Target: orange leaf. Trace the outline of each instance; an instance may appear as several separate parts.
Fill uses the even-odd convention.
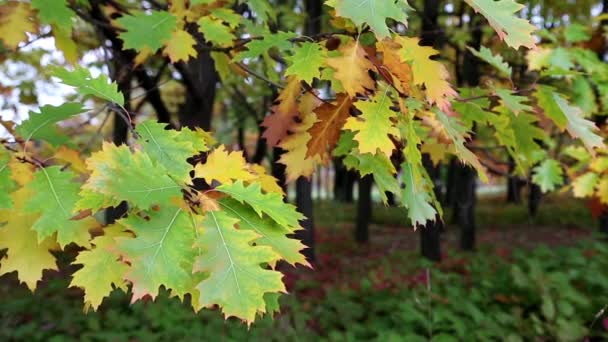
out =
[[[299,80],[295,77],[289,77],[287,85],[281,92],[277,98],[278,104],[272,107],[272,114],[266,117],[262,124],[266,129],[263,134],[263,136],[267,141],[268,145],[272,147],[276,146],[287,134],[289,130],[294,124],[294,119],[299,113],[297,100],[300,94],[301,88]]]
[[[305,157],[311,157],[317,155],[322,155],[326,152],[328,147],[333,149],[339,138],[340,132],[348,117],[352,101],[346,94],[338,94],[336,104],[328,103],[324,103],[314,111],[317,116],[317,121],[307,132],[312,136],[307,145],[308,149]]]
[[[383,54],[383,65],[379,67],[386,70],[399,81],[392,84],[402,93],[410,93],[410,87],[413,81],[412,70],[410,66],[406,63],[402,62],[398,52],[400,45],[392,41],[385,40],[377,43],[377,50]]]

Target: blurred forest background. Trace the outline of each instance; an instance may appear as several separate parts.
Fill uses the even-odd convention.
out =
[[[220,340],[441,341],[499,340],[522,341],[541,336],[540,340],[579,341],[586,337],[597,341],[608,338],[608,317],[603,316],[608,300],[608,245],[604,241],[608,232],[608,210],[596,200],[580,200],[565,192],[546,194],[527,177],[514,174],[515,164],[506,151],[494,148],[479,130],[473,147],[485,156],[482,160],[492,175],[490,184],[479,185],[474,171],[455,160],[435,163],[432,151],[425,155],[426,166],[435,181],[435,191],[445,208],[444,221],[413,230],[404,209],[393,206],[398,199],[389,197],[389,206],[384,206],[370,176],[362,178],[347,169],[339,156],[327,167],[320,167],[310,180],[301,178],[287,187],[288,197],[308,218],[300,237],[310,248],[305,252],[315,269],[285,267],[289,292],[282,302],[282,313],[248,327],[235,320],[225,321],[218,311],[204,311],[196,315],[179,301],[163,295],[155,301],[130,304],[127,295],[116,292],[96,312],[82,313],[82,292],[74,287],[66,291],[73,270],[65,266],[61,272],[49,272],[34,295],[12,275],[0,278],[0,340],[108,340],[113,341]],[[76,13],[85,24],[71,38],[85,49],[104,41],[103,47],[84,52],[81,64],[118,82],[129,110],[175,126],[201,127],[213,131],[220,142],[244,152],[247,161],[269,165],[275,177],[285,184],[285,169],[273,162],[281,158],[281,148],[268,148],[260,126],[277,95],[272,72],[244,83],[237,70],[218,64],[211,52],[201,47],[197,58],[171,65],[165,58],[151,58],[136,68],[131,68],[138,55],[122,51],[122,43],[106,24],[113,14],[134,7],[147,8],[166,7],[163,1],[139,1],[90,0],[90,11]],[[460,0],[410,1],[412,10],[407,32],[441,51],[441,60],[449,65],[455,85],[474,86],[493,81],[491,69],[466,48],[487,46],[499,51],[514,69],[513,80],[521,90],[530,86],[539,76],[524,53],[504,47],[486,21]],[[551,63],[570,69],[566,47],[574,46],[592,53],[601,62],[607,57],[608,1],[518,1],[527,7],[520,13],[539,28],[539,46],[565,51],[552,56]],[[43,33],[20,50],[18,59],[5,60],[0,68],[1,116],[20,121],[35,104],[58,104],[71,91],[49,83],[48,79],[31,80],[33,73],[27,59],[40,60],[43,68],[64,57],[52,48],[51,36]],[[271,30],[300,32],[311,35],[324,32],[329,8],[320,0],[268,1],[277,13]],[[598,127],[606,128],[606,107],[591,78],[576,75],[572,84],[574,102],[591,114]],[[129,127],[123,121],[100,109],[90,132],[79,137],[85,145],[107,138],[118,144],[126,142]],[[250,73],[273,68],[281,58],[270,54],[270,59],[251,67]],[[239,3],[234,11],[254,15],[246,2]],[[67,251],[59,257],[67,264],[76,251]],[[118,218],[122,208],[116,208],[106,219]],[[396,166],[401,156],[394,156]]]

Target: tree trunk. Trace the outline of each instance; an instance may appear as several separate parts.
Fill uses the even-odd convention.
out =
[[[420,231],[420,243],[422,256],[432,261],[441,261],[440,235],[444,228],[443,222],[438,214],[434,221],[429,221],[423,226],[417,227]],[[439,174],[439,169],[432,164],[432,160],[428,154],[424,154],[422,157],[423,164],[432,181],[436,184],[435,182]],[[437,192],[437,186],[434,186],[433,191]]]
[[[371,193],[373,182],[372,175],[367,175],[359,179],[357,210],[357,215],[355,235],[356,241],[359,243],[367,243],[369,240],[369,226],[372,214],[372,202]]]
[[[313,214],[312,185],[310,180],[301,177],[297,180],[296,189],[296,204],[299,211],[308,218],[302,222],[303,230],[298,231],[298,238],[309,248],[304,251],[304,254],[310,263],[314,264],[315,260],[314,229]],[[305,29],[305,34],[312,35],[319,33],[321,30],[322,2],[319,0],[305,0],[306,12],[308,16]]]
[[[531,183],[529,185],[528,201],[528,205],[529,215],[532,217],[536,216],[539,207],[542,199],[542,193],[541,189],[538,185]]]
[[[282,187],[287,197],[286,175],[285,173],[286,169],[286,165],[282,164],[278,162],[284,152],[281,148],[275,146],[272,150],[273,156],[273,160],[271,164],[271,173],[273,177],[277,179],[277,183]]]
[[[476,185],[477,173],[475,169],[462,163],[456,162],[455,168],[457,176],[455,188],[456,192],[455,197],[454,210],[461,233],[460,240],[460,246],[462,250],[471,251],[475,250],[476,238],[475,211],[476,197]],[[464,53],[462,68],[462,79],[468,86],[475,87],[479,85],[480,77],[479,63],[476,57],[467,49]],[[481,26],[482,18],[478,15],[471,12],[473,16],[471,23],[473,27],[469,44],[473,49],[478,50],[481,46],[483,32]],[[472,127],[473,134],[475,134],[476,127]]]
[[[438,22],[440,6],[440,0],[425,0],[422,16],[422,22],[421,45],[432,46],[439,48],[441,45],[441,36]],[[443,229],[443,224],[438,215],[435,220],[427,222],[424,227],[417,227],[420,231],[420,243],[422,256],[433,261],[441,261],[440,238],[440,234]],[[432,160],[428,154],[424,154],[422,160],[426,170],[434,184],[433,189],[436,195],[441,192],[437,186],[439,178],[439,169],[432,164]],[[441,199],[441,196],[436,197]]]
[[[213,108],[216,92],[216,85],[219,79],[213,60],[210,56],[208,49],[200,44],[197,47],[198,57],[191,59],[185,64],[176,64],[186,87],[186,98],[180,109],[179,118],[181,125],[191,128],[199,127],[205,130],[209,131],[211,127],[211,123],[213,112]],[[196,37],[200,35],[195,27],[189,27],[188,31]]]
[[[608,211],[605,211],[599,218],[599,232],[603,234],[604,236],[608,236]]]
[[[427,259],[433,261],[437,262],[441,261],[440,231],[443,224],[439,216],[437,216],[434,221],[428,221],[425,226],[420,226],[417,228],[420,233],[420,241],[421,255]]]
[[[514,159],[509,156],[509,175],[507,179],[507,203],[521,203],[521,196],[522,182],[518,176],[514,175],[516,165]]]
[[[461,231],[460,240],[460,246],[462,250],[469,251],[475,250],[476,240],[475,207],[476,201],[476,181],[477,175],[476,170],[469,166],[460,166],[457,171],[459,174],[458,176],[459,182],[456,186],[456,198],[454,210],[455,210],[457,221]]]

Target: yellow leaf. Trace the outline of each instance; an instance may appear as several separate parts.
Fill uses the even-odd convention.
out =
[[[259,183],[264,191],[269,192],[280,193],[278,194],[284,195],[283,188],[277,183],[277,179],[272,176],[267,174],[266,168],[260,165],[255,164],[251,165],[251,171],[255,174],[256,178],[254,181]]]
[[[54,256],[48,251],[59,248],[54,239],[50,237],[38,243],[37,233],[30,228],[39,217],[35,214],[29,214],[24,211],[24,204],[32,194],[24,187],[12,194],[12,199],[15,206],[9,210],[0,210],[0,223],[4,223],[0,228],[0,249],[8,248],[6,255],[0,262],[0,275],[12,272],[17,270],[19,280],[25,283],[32,291],[35,290],[37,282],[42,278],[43,270],[48,269],[57,270],[57,267]]]
[[[312,136],[307,132],[314,124],[317,120],[315,113],[313,111],[316,106],[316,102],[311,94],[307,94],[300,107],[301,113],[301,122],[293,128],[293,133],[284,139],[279,146],[286,151],[280,158],[279,163],[286,165],[287,183],[297,180],[301,176],[310,177],[314,171],[317,163],[324,162],[319,155],[307,158],[306,155],[308,150],[307,145]]]
[[[0,39],[3,41],[4,45],[12,49],[16,49],[20,42],[27,41],[27,37],[26,32],[33,33],[37,33],[37,28],[33,18],[33,14],[29,4],[21,2],[16,2],[12,1],[0,5]]]
[[[16,181],[19,185],[23,186],[30,182],[33,178],[34,166],[28,163],[24,163],[16,159],[18,157],[23,157],[23,153],[15,154],[15,158],[11,158],[8,163],[8,167],[9,167],[11,171],[11,175],[12,179]]]
[[[449,148],[447,145],[434,141],[429,142],[425,141],[421,147],[421,152],[424,153],[429,154],[434,165],[438,165],[442,161],[446,158],[445,157],[449,150]]]
[[[136,56],[134,60],[134,66],[138,66],[144,63],[147,59],[153,55],[154,55],[154,53],[149,47],[145,46],[139,52]]]
[[[62,146],[57,149],[54,156],[54,158],[63,162],[69,163],[69,167],[78,173],[83,174],[87,173],[86,166],[79,152],[75,150],[69,148],[65,146]]]
[[[363,48],[358,43],[353,41],[345,45],[341,46],[339,50],[343,56],[329,58],[325,61],[328,65],[335,70],[333,77],[340,81],[344,89],[350,97],[356,97],[356,93],[365,93],[366,89],[374,89],[375,85],[374,81],[367,72],[375,67],[367,58],[367,54]]]
[[[222,144],[212,152],[209,155],[205,164],[197,164],[195,167],[195,178],[203,178],[207,183],[211,184],[213,180],[215,180],[223,184],[232,184],[233,181],[238,180],[249,181],[255,179],[255,176],[248,171],[246,162],[241,152],[227,152]]]
[[[171,38],[167,43],[163,51],[163,53],[169,57],[172,63],[175,63],[179,61],[188,61],[190,57],[194,57],[198,54],[194,48],[196,43],[192,35],[187,32],[183,30],[177,30],[172,33]]]
[[[392,119],[396,117],[395,112],[390,108],[392,103],[387,90],[368,101],[359,101],[354,104],[356,108],[363,113],[358,117],[349,117],[343,128],[356,132],[354,139],[358,142],[358,149],[361,154],[370,153],[374,155],[379,151],[390,158],[395,147],[393,142],[389,136],[399,136],[399,131],[393,126]]]
[[[528,66],[529,70],[540,70],[544,68],[544,67],[548,67],[550,62],[550,58],[553,52],[553,49],[547,48],[541,48],[543,47],[532,50],[529,50],[526,56],[528,62]]]
[[[599,198],[600,202],[604,204],[604,205],[608,205],[608,175],[605,175],[600,181],[597,185],[596,189],[597,193],[597,197]]]
[[[53,26],[53,34],[55,38],[55,43],[57,48],[63,52],[65,60],[75,66],[78,62],[78,53],[77,46],[70,33]]]
[[[449,111],[451,99],[457,96],[457,92],[452,87],[448,80],[450,76],[446,67],[440,62],[431,59],[429,58],[440,53],[431,47],[419,45],[419,39],[401,36],[397,36],[395,40],[402,47],[399,51],[401,60],[410,64],[412,68],[413,78],[413,84],[420,86],[424,85],[427,100],[431,105],[436,104],[442,111]]]

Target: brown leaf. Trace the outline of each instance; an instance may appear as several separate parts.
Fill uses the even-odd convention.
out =
[[[298,116],[299,113],[297,101],[301,91],[301,86],[299,80],[294,77],[289,77],[287,86],[282,90],[277,99],[278,103],[272,107],[272,114],[266,117],[261,125],[266,128],[262,136],[267,140],[268,145],[272,147],[277,146],[280,141],[287,135],[289,130],[295,123],[294,119]]]
[[[307,145],[308,149],[305,157],[311,157],[317,155],[322,155],[326,153],[328,148],[331,149],[338,141],[341,129],[349,116],[349,110],[353,101],[345,94],[338,94],[336,104],[328,103],[324,103],[314,111],[317,117],[317,121],[307,132],[312,136]]]

